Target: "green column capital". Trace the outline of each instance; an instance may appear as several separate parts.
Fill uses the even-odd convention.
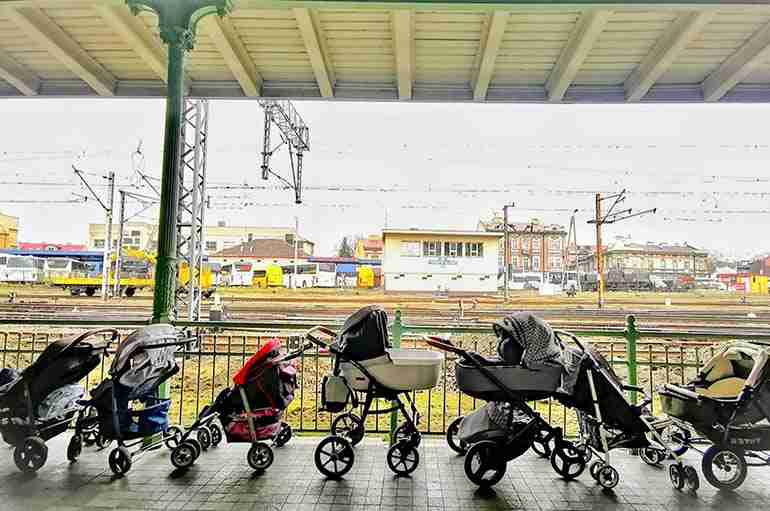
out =
[[[232,11],[233,5],[232,0],[126,0],[127,5],[135,15],[143,11],[151,12],[158,16],[160,36],[164,43],[170,46],[179,46],[186,50],[193,49],[195,40],[197,24],[199,20],[208,15],[213,14],[224,16]]]

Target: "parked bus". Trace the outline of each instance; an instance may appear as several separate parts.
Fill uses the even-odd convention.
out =
[[[51,279],[59,277],[86,277],[88,274],[88,264],[84,262],[73,259],[65,258],[50,258],[45,261],[45,273],[46,279]]]
[[[258,288],[279,287],[283,287],[283,271],[281,267],[277,265],[272,264],[267,266],[264,270],[254,270],[253,285]]]
[[[220,272],[222,282],[224,286],[252,286],[253,284],[254,272],[252,263],[242,262],[238,262],[236,263],[227,263],[222,265]]]
[[[42,282],[44,278],[45,266],[45,260],[29,256],[21,256],[0,254],[0,282],[7,283],[25,283],[32,284]]]
[[[357,287],[362,288],[371,288],[375,287],[375,274],[374,269],[370,266],[359,266],[357,273]]]
[[[288,288],[293,287],[299,287],[303,288],[314,287],[326,287],[333,288],[336,284],[336,265],[333,263],[305,263],[297,265],[297,275],[294,274],[295,265],[286,265],[281,267],[283,274],[283,285]]]

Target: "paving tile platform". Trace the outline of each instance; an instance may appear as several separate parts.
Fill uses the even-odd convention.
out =
[[[766,508],[770,498],[770,469],[751,468],[748,479],[737,492],[718,492],[704,481],[697,495],[678,492],[669,485],[667,471],[647,466],[637,457],[618,452],[615,465],[621,473],[621,483],[611,492],[602,491],[586,472],[575,481],[565,482],[554,473],[549,463],[529,453],[509,464],[506,476],[491,492],[481,493],[467,480],[463,470],[463,459],[455,455],[440,438],[426,438],[420,448],[421,464],[410,478],[395,478],[385,463],[386,446],[377,438],[366,438],[356,449],[356,464],[342,481],[328,481],[318,473],[313,462],[313,451],[321,437],[294,437],[288,445],[276,450],[275,463],[266,473],[257,476],[246,463],[247,445],[221,445],[204,453],[193,468],[184,473],[174,472],[166,448],[148,453],[136,460],[130,474],[116,480],[107,466],[106,450],[86,449],[78,462],[70,465],[65,458],[67,434],[49,442],[49,462],[35,475],[21,475],[13,465],[11,449],[0,448],[0,511],[94,511],[120,509],[151,510],[251,511],[386,511],[493,510],[630,510],[634,511],[710,509],[752,511]],[[700,459],[693,454],[689,460],[700,471]]]

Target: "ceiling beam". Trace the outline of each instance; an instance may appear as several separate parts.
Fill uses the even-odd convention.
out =
[[[334,91],[333,89],[335,80],[333,69],[328,60],[328,51],[326,47],[326,42],[321,30],[320,26],[311,10],[307,8],[294,8],[293,11],[307,51],[319,88],[322,97],[334,97]]]
[[[208,16],[202,20],[203,26],[222,56],[226,64],[237,80],[246,96],[254,97],[261,95],[263,79],[258,71],[245,46],[228,18],[216,16]]]
[[[624,86],[627,101],[640,101],[677,59],[686,48],[703,30],[713,19],[717,15],[715,11],[685,12],[675,20],[656,43],[651,51],[629,77],[625,81]]]
[[[415,59],[414,52],[414,38],[413,15],[412,10],[396,10],[391,13],[394,50],[396,64],[397,82],[399,99],[404,100],[409,100],[413,98],[414,66]]]
[[[718,101],[734,87],[754,71],[756,66],[770,60],[770,24],[767,24],[756,32],[748,41],[722,63],[719,68],[706,78],[702,85],[704,100],[710,102]]]
[[[5,9],[4,14],[33,41],[48,52],[81,79],[87,83],[94,91],[103,96],[114,96],[116,80],[107,70],[80,47],[78,43],[38,8],[30,7],[17,9],[11,8]]]
[[[20,65],[8,54],[0,50],[0,78],[9,83],[25,96],[34,96],[38,94],[40,83],[39,78]]]
[[[156,42],[152,33],[138,16],[134,16],[126,6],[120,6],[101,5],[94,7],[104,22],[118,34],[131,48],[153,71],[158,77],[167,83],[167,60],[165,52]]]
[[[473,86],[474,99],[478,101],[482,101],[486,99],[487,91],[494,72],[497,57],[509,19],[509,13],[505,11],[496,11],[490,15],[488,23],[488,30],[482,36],[482,41],[480,42],[481,56],[480,63],[474,79]]]
[[[547,81],[546,86],[549,101],[556,102],[561,101],[591,50],[613,13],[608,10],[589,10],[582,14],[568,41]]]

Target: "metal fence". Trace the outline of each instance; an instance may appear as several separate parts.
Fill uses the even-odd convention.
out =
[[[198,328],[200,342],[193,348],[179,352],[179,372],[169,381],[168,388],[172,402],[171,417],[173,422],[189,424],[203,407],[213,401],[219,392],[230,385],[232,377],[252,354],[268,339],[279,337],[290,350],[302,344],[302,332],[311,325],[283,322],[256,325],[245,323],[180,323],[181,326]],[[625,330],[598,329],[581,331],[579,335],[597,347],[611,363],[620,377],[632,384],[643,386],[651,396],[658,385],[670,382],[683,383],[695,377],[698,369],[714,352],[717,344],[727,338],[747,338],[740,335],[711,334],[707,332],[646,331],[638,329],[633,318],[629,317]],[[297,359],[299,385],[293,401],[286,412],[285,420],[299,431],[328,431],[332,417],[327,413],[319,412],[322,377],[331,369],[329,355],[313,347]],[[6,325],[0,332],[0,366],[21,369],[28,366],[50,342],[97,325],[93,322],[68,323],[67,327],[52,327],[41,322],[26,321],[24,325]],[[448,354],[438,385],[429,391],[416,392],[414,397],[422,418],[420,426],[425,433],[442,434],[455,417],[468,413],[480,404],[457,391],[454,378],[454,358]],[[421,337],[426,334],[450,337],[456,346],[487,354],[495,353],[497,341],[489,326],[464,326],[442,327],[403,324],[400,313],[396,313],[395,321],[390,325],[392,342],[396,346],[428,349]],[[552,424],[561,424],[568,435],[576,432],[575,414],[553,401],[547,400],[533,404]],[[110,354],[83,384],[91,389],[106,377],[112,358]],[[374,415],[368,422],[367,430],[386,434],[392,427],[387,417]],[[133,328],[127,323],[118,326],[127,333]],[[752,335],[750,338],[770,340],[770,336]],[[655,399],[652,404],[653,412],[659,408]],[[384,409],[389,403],[377,403]]]

